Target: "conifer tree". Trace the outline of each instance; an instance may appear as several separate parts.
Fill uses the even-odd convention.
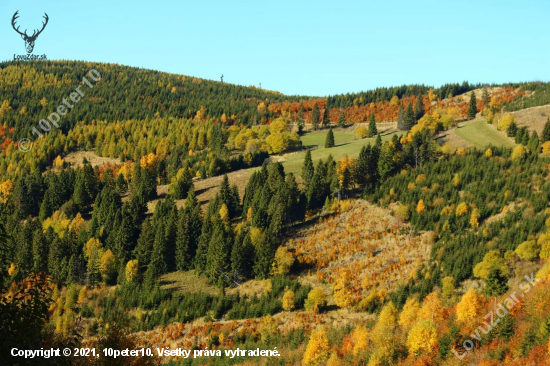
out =
[[[309,188],[309,186],[313,177],[314,173],[314,166],[312,161],[311,152],[309,149],[306,152],[302,169],[302,179],[306,192]]]
[[[33,266],[33,271],[36,273],[47,273],[48,265],[48,256],[49,246],[48,242],[41,229],[37,229],[34,234],[32,244]]]
[[[185,208],[179,211],[179,221],[177,229],[176,248],[176,268],[179,270],[186,270],[192,268],[192,261],[195,256],[201,231],[202,224],[201,209],[196,197],[193,187],[191,187],[185,204]]]
[[[548,117],[546,123],[545,123],[541,138],[542,138],[541,143],[543,143],[549,141],[550,141],[550,117]]]
[[[376,147],[379,151],[381,149],[382,145],[382,141],[380,133],[378,133],[377,138],[375,141],[375,149]]]
[[[303,133],[304,127],[305,127],[304,116],[304,111],[303,104],[304,103],[300,102],[300,106],[298,114],[298,118],[297,122],[298,132],[299,134]]]
[[[371,138],[372,137],[377,135],[378,133],[376,125],[375,117],[374,113],[372,113],[369,120],[368,131],[367,137]]]
[[[415,108],[415,119],[416,121],[420,120],[423,117],[425,113],[423,101],[423,98],[421,94],[420,93],[417,97]]]
[[[323,119],[322,124],[323,124],[323,128],[326,128],[330,126],[330,122],[329,115],[330,108],[327,100],[327,104],[325,106],[323,115]]]
[[[218,216],[214,219],[213,226],[213,232],[208,246],[208,250],[206,260],[206,273],[209,278],[213,280],[217,280],[224,277],[220,274],[229,272],[231,263],[230,262],[230,257],[232,249],[232,241],[228,229]]]
[[[539,141],[538,135],[536,131],[533,131],[533,132],[530,138],[527,146],[532,153],[538,153]]]
[[[325,143],[325,148],[331,148],[335,146],[334,135],[332,128],[330,128],[326,136]]]
[[[515,122],[516,121],[512,121],[507,131],[507,136],[510,137],[515,137],[517,133],[517,126]]]
[[[470,102],[468,112],[468,116],[470,119],[474,119],[476,117],[477,111],[477,103],[475,93],[472,91],[470,95]]]
[[[218,194],[215,198],[209,205],[206,212],[201,230],[201,234],[199,238],[197,249],[194,261],[194,265],[196,270],[201,273],[206,270],[207,256],[209,249],[209,245],[213,232],[213,221],[218,217],[219,213],[218,213],[220,206],[220,199]]]
[[[142,224],[140,234],[134,253],[134,257],[137,259],[140,266],[147,266],[150,262],[151,257],[153,249],[155,238],[155,231],[151,224],[151,219],[145,219]]]
[[[277,247],[276,242],[272,236],[265,235],[262,242],[258,246],[256,249],[255,261],[254,266],[254,273],[258,279],[263,279],[269,276]]]
[[[346,118],[344,109],[342,109],[339,114],[338,121],[338,127],[342,128],[345,127],[346,123]]]
[[[249,278],[252,273],[252,269],[254,254],[254,248],[251,241],[249,231],[247,230],[242,230],[240,234],[236,239],[232,249],[231,256],[231,267],[232,271],[238,275],[243,278]]]
[[[398,119],[397,125],[398,129],[403,131],[407,129],[405,123],[405,118],[403,106],[400,102],[399,106],[399,110]]]
[[[319,109],[317,103],[315,103],[312,112],[312,126],[313,130],[318,130],[319,128],[319,124],[320,114]]]
[[[410,130],[416,123],[414,111],[413,110],[412,103],[409,103],[406,110],[404,118],[404,125],[406,130]]]

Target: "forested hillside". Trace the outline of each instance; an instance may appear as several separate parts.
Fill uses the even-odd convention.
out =
[[[519,128],[511,110],[546,102],[545,84],[490,86],[449,84],[438,89],[421,86],[388,88],[352,95],[317,98],[288,97],[277,93],[188,77],[112,65],[69,62],[1,63],[0,116],[3,143],[0,155],[0,322],[1,354],[14,347],[88,346],[122,348],[171,346],[192,349],[278,348],[282,358],[260,360],[266,365],[423,365],[456,364],[455,350],[464,353],[464,339],[474,338],[477,354],[469,353],[468,360],[489,364],[539,362],[547,357],[550,329],[550,308],[547,301],[550,248],[550,118],[539,133],[528,125]],[[36,139],[30,151],[22,151],[13,140],[30,136],[38,118],[46,118],[92,69],[97,68],[102,77],[81,102],[62,119],[61,126]],[[495,301],[503,302],[527,275],[537,273],[540,282],[493,332],[471,337]],[[441,138],[473,122],[484,125],[470,141],[484,140],[490,132],[503,146],[456,148]],[[66,156],[79,151],[112,159],[106,164],[68,164]],[[244,364],[251,359],[185,360],[175,357],[164,360],[176,364]],[[199,201],[199,184],[215,177],[221,182],[210,200]],[[231,182],[227,172],[247,171],[245,181]],[[73,359],[72,364],[95,364],[96,359]],[[147,358],[134,364],[150,364]]]

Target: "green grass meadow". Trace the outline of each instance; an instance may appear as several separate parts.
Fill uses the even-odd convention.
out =
[[[486,147],[489,145],[510,147],[514,147],[516,145],[502,132],[498,131],[487,124],[486,120],[476,120],[458,127],[456,130],[456,134],[461,138],[477,147],[482,148]]]

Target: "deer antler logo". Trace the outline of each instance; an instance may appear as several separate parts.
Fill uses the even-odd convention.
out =
[[[18,17],[18,12],[17,10],[12,19],[12,26],[16,32],[20,34],[22,38],[25,42],[25,46],[28,54],[32,53],[36,39],[41,32],[43,31],[47,24],[49,19],[48,15],[45,12],[45,17],[44,15],[45,21],[43,24],[41,31],[35,30],[31,37],[27,35],[27,30],[23,33],[19,31],[19,25],[16,29],[16,20],[19,16]]]

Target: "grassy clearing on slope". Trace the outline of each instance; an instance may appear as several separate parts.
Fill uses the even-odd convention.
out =
[[[357,157],[362,147],[368,143],[375,144],[375,138],[371,138],[354,140],[354,135],[350,133],[340,132],[335,132],[335,140],[336,146],[332,148],[324,148],[324,143],[327,131],[308,133],[302,137],[302,142],[304,146],[311,148],[319,146],[317,149],[312,150],[312,159],[315,165],[319,159],[325,160],[330,154],[336,161],[346,156],[350,156]],[[301,176],[301,171],[306,152],[301,150],[300,152],[287,154],[282,161],[286,173],[292,173],[297,176]],[[392,133],[381,136],[383,141],[390,140],[395,133]]]
[[[461,138],[479,148],[483,148],[489,145],[511,147],[515,146],[512,140],[503,133],[488,125],[485,120],[477,120],[468,122],[456,128],[456,134]]]

